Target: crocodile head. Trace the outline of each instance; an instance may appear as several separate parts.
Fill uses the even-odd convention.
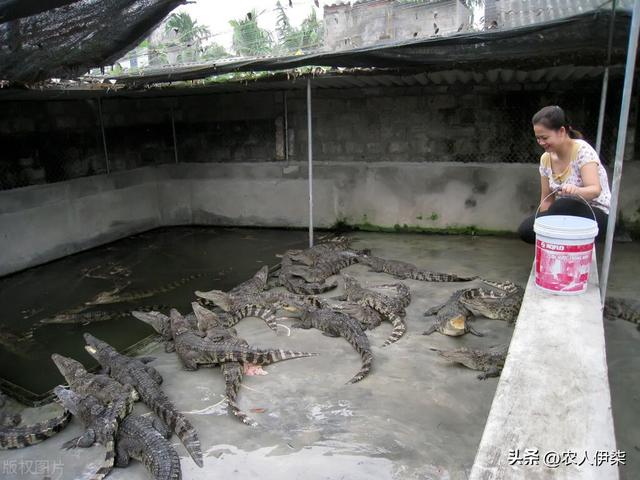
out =
[[[130,313],[136,318],[151,326],[154,330],[162,336],[164,340],[171,340],[170,322],[170,318],[162,313],[154,311],[149,312],[133,311]]]
[[[209,301],[218,306],[223,310],[227,312],[231,311],[232,304],[232,300],[231,296],[227,293],[220,290],[212,290],[207,292],[199,291],[195,291],[196,296]]]
[[[444,351],[435,349],[431,349],[438,353],[442,357],[450,361],[458,363],[475,370],[481,369],[482,365],[478,362],[478,358],[474,351],[466,347],[456,349]]]
[[[467,318],[464,314],[460,314],[453,317],[449,318],[444,322],[440,328],[441,333],[445,335],[452,336],[459,336],[463,335],[468,332]]]
[[[87,372],[83,365],[79,362],[73,359],[54,353],[51,357],[56,366],[67,382],[67,383],[72,384],[80,377],[86,374]]]
[[[190,331],[190,328],[188,323],[184,316],[176,309],[172,308],[170,311],[170,321],[172,336],[173,339],[177,339],[178,336]]]
[[[108,367],[111,363],[111,361],[119,356],[118,352],[115,349],[105,342],[100,340],[89,333],[85,333],[83,336],[87,345],[85,345],[85,350],[96,360],[100,363],[102,367]]]
[[[475,315],[481,315],[491,319],[502,320],[513,322],[517,318],[522,300],[522,293],[517,286],[514,290],[508,291],[496,291],[477,288],[467,290],[460,296],[460,302]]]
[[[80,400],[80,395],[73,391],[65,388],[59,385],[54,388],[54,393],[59,400],[65,410],[67,410],[73,414],[74,416],[78,416],[78,407]]]

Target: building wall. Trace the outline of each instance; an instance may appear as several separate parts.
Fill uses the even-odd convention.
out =
[[[374,0],[362,0],[356,2],[335,4],[324,7],[324,47],[330,50],[346,49],[395,41],[446,35],[456,32],[469,24],[472,12],[457,0],[424,1]]]

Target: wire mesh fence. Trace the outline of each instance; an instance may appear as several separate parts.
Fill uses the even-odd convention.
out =
[[[106,74],[110,76],[122,74],[133,75],[192,65],[232,62],[247,59],[289,56],[320,52],[343,51],[361,47],[380,46],[396,42],[428,39],[489,30],[505,30],[557,20],[575,15],[612,8],[612,0],[392,0],[361,0],[353,2],[335,2],[310,0],[253,2],[253,8],[239,15],[237,7],[212,7],[205,9],[198,5],[181,7],[173,13],[144,40],[113,65],[91,71],[89,76],[96,77]],[[615,0],[617,11],[630,10],[634,0]],[[221,23],[218,19],[229,16]]]
[[[42,102],[5,102],[0,117],[0,141],[4,152],[0,159],[0,189],[9,189],[164,164],[307,161],[306,101],[303,93],[289,92],[285,108],[283,92],[255,92],[221,95],[206,95],[136,99],[73,100]],[[532,114],[545,103],[558,103],[565,107],[573,126],[582,132],[589,143],[595,145],[599,103],[599,95],[580,89],[551,96],[547,93],[495,92],[473,94],[458,85],[447,93],[425,94],[428,89],[411,93],[400,87],[379,88],[377,95],[368,95],[364,89],[322,90],[313,93],[314,120],[313,125],[314,160],[325,162],[422,162],[537,163],[542,152],[535,141],[530,124]],[[601,158],[605,164],[613,164],[619,103],[612,85],[607,109]],[[640,144],[637,108],[632,112],[629,147]]]

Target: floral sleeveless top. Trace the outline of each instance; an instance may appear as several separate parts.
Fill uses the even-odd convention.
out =
[[[549,186],[552,191],[560,188],[566,184],[570,184],[580,187],[584,186],[581,175],[580,169],[587,163],[596,163],[598,166],[598,173],[600,181],[601,191],[600,195],[596,198],[590,201],[591,206],[599,208],[608,214],[611,198],[611,194],[609,186],[607,173],[602,164],[595,150],[586,142],[580,139],[574,139],[574,148],[571,160],[566,170],[559,174],[553,173],[551,166],[551,159],[550,154],[545,152],[541,157],[539,169],[540,175],[549,179]]]

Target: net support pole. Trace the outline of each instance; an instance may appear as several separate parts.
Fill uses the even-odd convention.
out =
[[[612,249],[622,171],[629,113],[634,79],[634,73],[640,27],[640,0],[636,0],[634,3],[627,55],[623,90],[616,148],[611,201],[607,227],[601,279],[601,298],[603,305],[606,295]]]
[[[612,0],[612,11],[610,24],[607,54],[601,92],[601,99],[597,129],[596,144],[596,151],[599,157],[600,155],[602,143],[604,120],[605,115],[609,78],[609,68],[611,59],[611,55],[616,9],[616,0]]]
[[[289,161],[289,148],[288,125],[288,116],[287,93],[286,89],[283,93],[283,98],[284,120],[284,147],[285,161]]]
[[[175,161],[176,165],[179,161],[178,158],[177,139],[175,126],[175,122],[174,109],[172,105],[171,110],[171,121],[172,129],[173,141],[173,145]]]
[[[311,79],[307,78],[307,119],[308,141],[308,182],[309,204],[309,247],[312,248],[314,243],[313,238],[313,179],[312,160],[313,156],[312,131],[312,113],[311,90]]]
[[[106,166],[106,171],[108,175],[110,172],[110,165],[107,146],[106,137],[103,118],[101,98],[98,98],[98,106],[99,118],[101,130],[102,140]]]

